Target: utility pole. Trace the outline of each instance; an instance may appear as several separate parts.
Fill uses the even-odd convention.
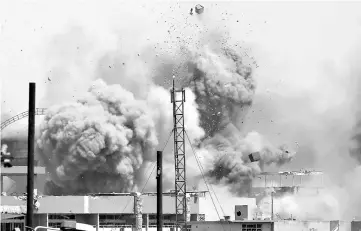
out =
[[[28,167],[27,174],[27,203],[26,224],[27,227],[33,228],[34,204],[33,202],[34,198],[34,154],[35,132],[35,114],[36,88],[36,84],[31,82],[29,85],[29,108],[28,113],[29,111],[28,118],[28,154],[27,163]]]
[[[182,87],[179,91],[175,89],[175,76],[173,76],[173,87],[171,91],[171,103],[173,103],[173,116],[174,126],[173,130],[174,134],[174,144],[175,166],[175,186],[176,208],[176,230],[180,227],[182,231],[187,230],[187,209],[186,186],[186,177],[185,144],[185,139],[184,116],[185,91]]]
[[[157,151],[157,178],[156,176],[157,182],[157,231],[162,231],[163,223],[163,218],[162,195],[163,191],[162,182],[162,176],[163,176],[162,172],[163,168],[162,163],[162,151]]]

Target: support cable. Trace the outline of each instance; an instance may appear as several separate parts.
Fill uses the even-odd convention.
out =
[[[193,154],[194,155],[197,162],[197,164],[201,172],[201,174],[208,190],[208,191],[213,192],[213,193],[217,199],[218,202],[220,206],[223,213],[224,215],[224,212],[222,206],[219,202],[218,198],[212,187],[210,188],[212,189],[211,191],[209,186],[205,177],[202,165],[193,147],[188,135],[187,131],[185,131],[186,136],[192,150]],[[221,220],[220,216],[211,193],[210,192],[210,196],[214,207],[218,216],[219,220]],[[221,224],[224,231],[225,231],[225,229],[222,223]]]
[[[148,172],[151,167],[152,169],[152,170],[147,179],[145,183],[142,188],[141,193],[143,193],[145,188],[151,177],[156,167],[156,162],[155,162],[149,167],[148,168],[146,172]],[[164,151],[169,141],[173,131],[173,129],[172,129],[169,135],[165,145],[164,146],[162,150],[162,152]],[[131,200],[131,198],[129,198],[128,201],[125,206],[122,212],[123,214],[125,210],[129,204]]]

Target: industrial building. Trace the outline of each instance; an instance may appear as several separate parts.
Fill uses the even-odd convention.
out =
[[[136,193],[112,194],[104,194],[81,196],[50,196],[42,195],[42,190],[37,190],[38,193],[36,198],[37,204],[37,209],[35,213],[35,219],[36,225],[43,226],[59,227],[61,223],[64,219],[74,220],[83,223],[91,224],[97,227],[97,230],[109,230],[115,228],[131,229],[141,223],[145,230],[151,230],[156,227],[156,193],[146,193],[140,194]],[[24,216],[20,214],[26,212],[26,198],[21,195],[18,191],[12,195],[8,195],[6,191],[2,191],[1,201],[2,219],[2,230],[7,230],[16,227],[24,228]],[[205,213],[205,207],[201,205],[207,202],[206,192],[192,192],[188,194],[190,221],[194,222],[199,221],[201,222],[206,220]],[[175,198],[172,193],[164,193],[163,205],[164,223],[164,228],[173,228],[175,224]],[[1,181],[3,190],[9,187],[4,187],[4,178],[10,178],[13,176],[25,178],[26,174],[24,166],[15,166],[11,168],[2,169]],[[244,199],[240,198],[239,202],[240,206],[249,203],[244,207],[246,210],[240,217],[246,220],[252,220],[252,214],[248,212],[251,205],[255,205],[255,198]],[[42,167],[38,167],[34,170],[37,176],[36,185],[43,185],[40,181],[46,177],[39,177],[45,174],[45,169]],[[202,227],[202,222],[194,226]],[[16,191],[16,186],[11,189]],[[19,187],[23,188],[24,184]]]
[[[36,161],[34,183],[35,183],[37,207],[34,220],[36,225],[43,226],[59,227],[61,223],[64,219],[74,220],[83,223],[91,224],[97,227],[97,230],[126,230],[131,229],[142,223],[144,230],[151,230],[156,228],[156,193],[146,193],[140,194],[134,193],[112,194],[102,194],[82,196],[54,196],[44,195],[44,186],[47,179],[45,168],[41,166]],[[23,196],[26,191],[26,181],[27,169],[26,165],[27,145],[26,140],[5,140],[10,149],[14,151],[14,159],[12,168],[2,168],[1,179],[1,205],[2,219],[1,224],[2,230],[10,230],[16,227],[24,228],[25,224],[25,219],[23,215],[26,211],[26,197]],[[199,192],[190,192],[188,199],[190,221],[194,222],[206,220],[204,203],[208,203],[209,197],[205,191]],[[175,198],[172,193],[164,193],[163,205],[164,223],[164,227],[170,229],[175,226]],[[256,203],[254,198],[240,198],[237,205],[250,205],[245,208],[254,207]],[[251,219],[251,212],[246,212],[240,217],[247,220]],[[202,223],[196,226],[201,227]]]
[[[37,188],[37,208],[34,221],[36,225],[43,226],[59,227],[63,220],[72,220],[83,223],[94,225],[95,229],[100,231],[121,230],[133,230],[137,225],[142,224],[143,230],[156,230],[156,193],[132,194],[105,194],[81,196],[44,196],[41,188]],[[236,220],[231,221],[228,216],[220,221],[207,221],[206,208],[202,206],[210,199],[206,192],[192,192],[189,198],[190,221],[187,226],[193,231],[233,230],[252,231],[305,230],[324,231],[352,231],[361,228],[361,222],[321,221],[267,220],[255,220],[250,209],[256,203],[254,198],[242,198],[234,203],[243,210],[241,216],[236,215]],[[2,188],[1,205],[1,230],[11,230],[16,227],[24,229],[25,225],[25,217],[22,213],[26,212],[26,201],[22,195],[25,191],[26,166],[16,166],[12,168],[2,168],[1,183]],[[175,223],[175,197],[170,193],[164,193],[163,211],[164,215],[164,230],[173,230]],[[35,170],[36,176],[36,186],[43,186],[46,178],[44,167],[37,166]],[[260,176],[260,181],[264,182],[264,176],[270,180],[276,173],[268,173]],[[300,173],[294,173],[294,177],[304,176]],[[273,179],[280,179],[281,174]]]

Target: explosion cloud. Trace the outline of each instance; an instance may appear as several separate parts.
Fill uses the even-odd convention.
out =
[[[246,154],[250,149],[235,144],[250,144],[245,139],[251,131],[256,131],[275,145],[263,144],[255,150],[266,152],[268,146],[279,158],[270,155],[275,162],[284,163],[290,153],[284,152],[278,146],[283,143],[296,144],[299,153],[287,169],[313,168],[323,171],[332,179],[327,186],[337,199],[342,215],[336,219],[351,219],[360,212],[360,181],[359,161],[349,157],[349,142],[353,132],[356,137],[352,153],[358,160],[360,155],[358,138],[359,126],[353,131],[356,112],[359,108],[360,89],[354,89],[359,85],[360,67],[360,36],[359,3],[316,3],[311,5],[303,3],[204,3],[205,11],[200,15],[189,15],[189,10],[195,3],[142,3],[109,1],[105,4],[89,0],[86,5],[73,1],[43,2],[19,6],[15,1],[7,1],[0,27],[3,39],[1,43],[5,62],[0,69],[3,86],[1,93],[2,121],[27,110],[27,81],[37,82],[37,106],[49,108],[49,113],[45,125],[58,115],[52,105],[78,99],[95,79],[100,78],[109,84],[120,84],[122,88],[134,94],[135,101],[144,101],[151,110],[145,113],[152,119],[159,144],[163,144],[172,127],[171,105],[167,106],[169,79],[174,73],[179,78],[190,69],[184,85],[190,87],[195,94],[187,92],[187,105],[191,95],[198,101],[186,114],[186,128],[191,139],[199,140],[197,153],[202,156],[202,163],[213,183],[219,183],[221,203],[231,208],[235,200],[223,190],[223,184],[230,179],[231,169],[238,174],[243,171],[248,178],[252,177],[253,171],[276,170],[267,167],[272,161],[249,163]],[[56,168],[71,161],[61,162],[72,155],[70,146],[80,145],[80,141],[67,139],[63,141],[56,136],[62,132],[43,129],[39,141],[42,158],[52,172],[50,185],[69,194],[89,191],[96,184],[96,180],[71,188],[70,176],[57,177]],[[207,84],[206,79],[219,81],[226,88],[230,82],[242,81],[245,90],[237,101],[238,94],[228,96],[213,84]],[[2,142],[5,136],[18,139],[23,134],[25,144],[27,124],[26,118],[13,124],[2,131]],[[235,46],[225,46],[212,35],[227,34],[231,38],[226,42],[238,45],[236,50],[246,49],[249,56],[237,55],[243,59],[235,62],[225,50]],[[190,42],[190,48],[180,60],[188,62],[181,74],[174,68],[179,65],[177,47],[181,38]],[[133,186],[139,185],[138,179],[151,161],[144,159],[138,170],[138,158],[130,158],[134,172]],[[85,103],[62,104],[61,115],[70,114],[75,119],[86,118],[81,114],[66,111],[85,109]],[[250,75],[237,74],[236,62],[245,66],[245,71],[252,55],[257,62],[257,69],[252,69]],[[165,164],[170,170],[174,169],[171,145],[165,151]],[[116,173],[117,178],[102,179],[110,186],[117,184],[119,178],[127,176]],[[302,203],[297,210],[309,209],[299,197],[287,197],[293,200],[292,204]],[[225,173],[216,175],[219,166],[230,166]],[[200,116],[206,136],[202,137],[202,130],[196,116]],[[187,173],[197,176],[198,169],[192,172],[190,161]],[[17,155],[11,142],[7,142],[11,154]],[[105,187],[98,192],[122,190],[123,186],[112,190]],[[310,202],[314,208],[317,200],[322,200],[322,194]],[[89,175],[100,176],[94,169],[89,168]],[[234,156],[237,161],[236,167],[229,164]],[[147,84],[159,85],[150,92]],[[69,173],[72,168],[64,165],[64,173]],[[64,144],[68,145],[67,151],[58,151]],[[197,39],[208,33],[214,33],[205,39]],[[171,176],[169,187],[174,189],[174,182]],[[256,92],[252,87],[255,78],[257,82]],[[105,147],[98,154],[109,149],[105,141]],[[68,118],[58,122],[66,125]],[[152,47],[153,53],[142,48]],[[187,150],[188,157],[192,158],[191,150]],[[42,116],[37,116],[37,123],[41,122]],[[224,77],[237,76],[236,80]],[[145,97],[139,97],[138,93],[144,93]],[[207,212],[214,211],[211,205]],[[175,62],[169,63],[168,56]],[[320,211],[316,216],[327,213]],[[231,100],[223,100],[224,95]],[[208,100],[204,95],[210,93]],[[235,213],[229,209],[228,214]]]
[[[53,45],[59,44],[60,51],[65,46],[68,50],[50,63],[53,70],[58,70],[52,78],[67,72],[67,77],[79,74],[76,81],[69,81],[69,85],[87,85],[94,77],[82,79],[85,75],[95,72],[101,80],[95,81],[86,95],[81,97],[78,101],[50,107],[40,129],[38,141],[38,152],[51,176],[51,181],[48,185],[48,193],[77,194],[104,192],[130,192],[140,187],[147,163],[155,161],[154,156],[156,148],[165,141],[172,126],[171,105],[167,106],[165,102],[169,100],[169,92],[166,84],[174,73],[181,81],[181,85],[187,89],[186,118],[186,128],[193,141],[197,141],[198,147],[196,151],[209,157],[204,159],[206,175],[214,184],[226,184],[234,195],[243,195],[253,177],[263,170],[265,166],[274,164],[281,165],[290,161],[295,153],[282,148],[275,147],[257,132],[243,133],[243,122],[253,101],[256,85],[251,66],[246,64],[239,48],[235,48],[217,29],[207,30],[206,16],[199,19],[197,27],[202,29],[193,31],[196,35],[191,37],[181,36],[186,41],[173,40],[169,38],[168,44],[177,43],[162,52],[158,50],[153,58],[153,51],[137,47],[137,62],[127,49],[119,57],[108,51],[104,56],[96,59],[100,66],[96,72],[93,67],[86,71],[83,61],[93,59],[88,54],[91,48],[83,45],[84,51],[74,53],[68,43],[73,40],[64,35],[60,36]],[[58,89],[66,88],[53,85],[48,88],[46,104],[58,103],[62,98],[52,92]],[[70,31],[70,36],[75,36],[79,44],[91,44],[85,40],[84,32],[78,28]],[[262,161],[255,163],[249,163],[248,154],[256,151],[261,153]],[[165,165],[173,165],[174,158],[171,151],[166,151]],[[199,173],[188,171],[191,180],[201,178]],[[65,54],[76,55],[75,62],[69,62]],[[173,189],[173,176],[164,184]],[[75,98],[81,95],[82,88],[76,88]],[[63,97],[69,101],[70,94]],[[180,36],[184,28],[177,32]],[[160,47],[158,39],[155,47]],[[109,82],[118,84],[107,86]],[[63,38],[66,44],[60,44]],[[175,55],[168,59],[169,54]]]
[[[57,106],[50,109],[41,129],[38,144],[41,155],[52,176],[53,184],[48,184],[56,191],[61,191],[65,194],[78,194],[102,192],[128,192],[136,189],[144,173],[145,162],[154,162],[155,147],[159,144],[159,139],[165,130],[170,130],[171,114],[158,99],[157,95],[163,98],[169,97],[169,93],[165,94],[165,89],[160,86],[152,86],[145,96],[137,97],[120,85],[107,85],[101,80],[97,80],[90,88],[87,95],[75,103]],[[211,46],[204,44],[200,49],[188,51],[187,62],[183,62],[189,71],[188,77],[184,82],[184,87],[189,87],[195,93],[194,106],[188,107],[187,112],[194,114],[195,120],[188,120],[187,124],[192,126],[189,130],[195,140],[203,137],[205,129],[206,135],[199,144],[200,149],[204,149],[212,158],[209,163],[205,163],[207,175],[213,183],[230,185],[230,190],[237,195],[243,195],[245,189],[249,188],[252,177],[261,172],[264,165],[276,164],[281,165],[291,160],[294,153],[288,151],[283,148],[275,148],[256,132],[252,132],[245,136],[241,132],[241,121],[247,109],[252,103],[252,99],[255,89],[255,82],[251,75],[251,68],[242,64],[241,56],[234,50],[226,46],[222,47]],[[260,152],[263,160],[259,163],[249,163],[248,154],[256,151]],[[162,113],[156,113],[153,108],[161,109]],[[198,125],[198,112],[202,123]],[[200,177],[193,174],[192,177]]]
[[[243,119],[251,105],[255,91],[256,86],[255,81],[252,76],[252,69],[248,66],[242,63],[241,55],[228,46],[217,44],[218,46],[211,44],[203,47],[196,52],[192,52],[191,60],[188,62],[189,70],[188,83],[197,96],[196,101],[198,103],[201,121],[201,127],[206,131],[206,136],[201,145],[206,151],[201,153],[211,156],[211,164],[207,164],[207,175],[213,183],[217,184],[221,183],[228,186],[232,193],[236,195],[244,195],[250,192],[252,178],[263,170],[264,166],[274,164],[278,166],[282,165],[291,161],[296,152],[290,151],[284,146],[277,148],[272,145],[256,132],[252,132],[246,135],[241,132]],[[261,156],[261,161],[257,163],[249,163],[248,155],[253,152],[260,152]]]
[[[200,106],[199,110],[201,115],[201,125],[205,130],[208,136],[212,136],[224,126],[230,123],[237,125],[238,120],[237,116],[241,116],[237,112],[241,109],[251,105],[253,96],[255,91],[255,82],[251,75],[252,71],[250,67],[243,64],[240,55],[234,50],[227,47],[216,47],[204,46],[199,52],[193,53],[192,62],[189,63],[190,74],[189,83],[197,97],[197,102]]]
[[[266,142],[260,134],[256,132],[250,132],[246,137],[235,140],[227,144],[224,142],[215,146],[219,148],[208,147],[208,151],[212,153],[218,153],[212,161],[212,165],[208,173],[208,177],[210,177],[213,183],[222,184],[228,186],[231,192],[239,196],[244,196],[249,194],[251,189],[252,178],[263,171],[265,165],[273,165],[280,166],[292,160],[295,154],[295,152],[290,151],[284,146],[277,148]],[[259,152],[261,157],[260,162],[250,163],[248,155],[249,153]]]
[[[129,192],[135,188],[134,177],[144,160],[150,160],[154,155],[154,151],[158,141],[156,136],[154,124],[150,116],[149,109],[145,103],[135,99],[132,93],[125,90],[119,85],[108,86],[101,80],[97,80],[90,88],[87,95],[76,103],[58,106],[50,108],[41,127],[41,135],[38,140],[38,147],[41,155],[54,182],[69,192],[77,194],[84,193],[107,192]]]

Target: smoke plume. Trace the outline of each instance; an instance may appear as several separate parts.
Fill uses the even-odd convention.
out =
[[[238,113],[243,109],[247,108],[251,105],[253,96],[255,91],[255,81],[252,76],[252,68],[243,64],[241,56],[234,50],[222,44],[216,44],[219,46],[205,46],[197,52],[193,52],[191,61],[189,65],[190,74],[189,83],[197,97],[196,102],[200,105],[199,109],[201,116],[201,126],[206,130],[206,137],[211,136],[220,131],[222,127],[232,123],[238,128],[242,115]]]
[[[155,131],[155,125],[150,115],[150,110],[144,102],[135,99],[132,93],[125,90],[119,85],[107,86],[101,79],[93,83],[85,97],[72,104],[56,106],[49,109],[41,128],[41,135],[38,140],[38,145],[40,153],[54,182],[69,192],[77,194],[103,192],[128,192],[133,190],[135,186],[135,175],[144,161],[153,159],[155,148],[158,143]]]
[[[220,188],[225,184],[238,195],[241,190],[234,186],[235,179],[248,183],[254,174],[263,169],[278,171],[277,163],[285,163],[294,152],[287,153],[279,144],[287,143],[293,149],[297,148],[297,154],[285,170],[297,170],[301,168],[316,168],[324,171],[332,179],[324,185],[339,204],[333,208],[339,211],[340,219],[350,218],[361,211],[358,182],[361,178],[359,165],[360,145],[358,120],[360,91],[360,58],[359,3],[316,3],[311,6],[306,3],[204,3],[205,11],[200,15],[188,15],[193,3],[140,4],[109,1],[105,4],[87,0],[87,7],[80,3],[65,0],[51,3],[47,1],[19,6],[13,1],[0,9],[10,9],[1,13],[0,26],[2,37],[1,47],[5,62],[1,62],[2,89],[1,94],[2,121],[27,110],[28,81],[37,82],[37,107],[49,107],[49,113],[38,138],[40,153],[54,181],[48,184],[58,192],[65,190],[64,194],[81,193],[92,190],[101,192],[131,190],[143,184],[144,176],[154,161],[152,155],[147,156],[129,150],[163,148],[172,127],[172,109],[167,103],[169,95],[168,89],[171,75],[184,76],[183,87],[188,86],[186,108],[186,128],[192,141],[197,141],[197,151],[209,179]],[[116,145],[110,134],[123,134],[112,121],[126,116],[107,111],[105,102],[82,96],[91,83],[98,78],[109,84],[120,84],[122,89],[132,93],[136,102],[143,102],[151,110],[139,111],[141,118],[149,118],[153,128],[140,126],[153,134],[153,138],[139,135],[131,123],[119,123],[128,132],[121,145]],[[2,137],[26,137],[26,118],[2,130]],[[174,158],[170,144],[165,150],[165,166],[170,174],[165,186],[174,188]],[[306,201],[299,197],[288,196],[301,214],[307,212]],[[247,153],[254,150],[260,151],[264,159],[257,163],[248,163]],[[191,154],[187,156],[188,174],[199,180],[198,169],[192,170]],[[99,159],[118,157],[119,163],[93,163],[94,156]],[[232,206],[234,199],[227,194],[222,194],[220,203]],[[64,134],[62,124],[78,120],[70,132]],[[83,124],[98,121],[102,118],[102,123],[84,125],[84,134],[75,129]],[[98,180],[78,181],[84,172]],[[263,137],[261,145],[252,149],[256,139],[248,137]],[[316,205],[317,200],[322,201],[323,193],[311,200]],[[90,139],[97,140],[85,148],[81,147]],[[101,175],[107,187],[99,189]],[[51,125],[59,130],[50,130],[49,121],[59,121]],[[125,165],[124,169],[110,169],[118,164]],[[61,121],[57,115],[58,111],[61,116],[70,115]],[[154,140],[146,145],[141,138]],[[124,180],[124,186],[118,185],[119,179]],[[352,136],[351,152],[357,161],[349,155]],[[11,10],[20,10],[20,17]],[[74,167],[73,162],[79,164],[79,171]],[[88,158],[84,150],[91,150]],[[322,209],[316,217],[326,213]],[[41,122],[41,117],[37,116],[35,121]],[[186,153],[192,153],[188,145]],[[126,175],[133,170],[134,176]],[[12,155],[12,144],[8,143]],[[186,49],[179,49],[181,43]],[[74,176],[65,175],[74,172]]]
[[[254,131],[247,134],[242,133],[242,124],[251,106],[256,87],[255,81],[252,75],[252,68],[243,62],[240,52],[232,48],[226,43],[210,43],[194,51],[190,51],[190,59],[187,64],[189,72],[188,77],[186,81],[195,93],[201,120],[200,126],[205,130],[206,134],[200,146],[203,158],[207,158],[206,169],[206,174],[213,184],[220,184],[228,186],[231,192],[238,196],[247,195],[250,191],[252,178],[264,170],[264,166],[273,165],[280,166],[291,161],[296,152],[290,150],[285,146],[275,147],[258,133]],[[258,151],[261,155],[261,161],[256,163],[250,163],[248,155]]]
[[[264,139],[258,132],[252,132],[243,137],[238,137],[238,139],[220,139],[216,137],[208,141],[205,147],[209,153],[215,157],[211,160],[209,170],[207,174],[213,183],[222,184],[228,186],[231,192],[239,196],[247,196],[251,191],[252,183],[252,179],[257,175],[263,171],[265,166],[274,165],[278,167],[289,162],[293,159],[295,152],[289,150],[283,145],[279,147],[275,147]],[[260,161],[251,163],[248,154],[257,152],[260,154]]]
[[[330,220],[337,220],[340,216],[339,212],[340,208],[338,202],[333,195],[327,192],[322,191],[318,194],[311,194],[307,195],[303,194],[285,194],[280,197],[273,197],[273,206],[274,218],[275,220],[280,219],[313,220],[321,220],[325,219]],[[271,218],[272,204],[272,200],[270,195],[263,198],[261,202],[259,203],[259,207],[262,212],[262,218]]]
[[[134,89],[132,84],[127,84],[125,88],[120,85],[107,85],[103,80],[97,80],[92,85],[87,94],[76,102],[53,107],[48,112],[41,127],[38,143],[40,154],[51,175],[53,183],[48,185],[55,190],[47,189],[51,193],[60,191],[64,194],[78,194],[102,192],[129,192],[139,188],[143,180],[147,162],[154,162],[154,154],[159,142],[163,143],[166,139],[165,135],[171,130],[171,106],[164,107],[164,99],[169,99],[169,92],[163,86],[157,86],[150,81],[150,86],[143,86],[146,91],[134,93],[128,89]],[[183,80],[183,87],[190,88],[185,113],[194,115],[186,120],[186,128],[193,140],[198,140],[198,151],[205,150],[212,158],[211,162],[205,164],[206,175],[215,184],[229,185],[230,190],[237,195],[242,195],[253,177],[262,171],[264,165],[281,165],[290,161],[294,153],[282,148],[275,148],[255,131],[246,135],[241,133],[242,121],[252,103],[255,87],[255,82],[251,75],[252,69],[242,63],[241,55],[235,50],[224,44],[218,44],[213,41],[196,46],[187,46],[188,52],[179,52],[179,59],[186,58],[180,69],[188,69],[188,77]],[[253,152],[260,152],[262,161],[258,163],[249,163],[247,155]],[[173,156],[168,152],[165,158],[165,164],[173,165]],[[172,189],[172,178],[166,178],[165,185]],[[199,173],[191,173],[190,177],[199,179]],[[159,69],[168,64],[163,62]],[[245,184],[239,184],[239,179]]]

